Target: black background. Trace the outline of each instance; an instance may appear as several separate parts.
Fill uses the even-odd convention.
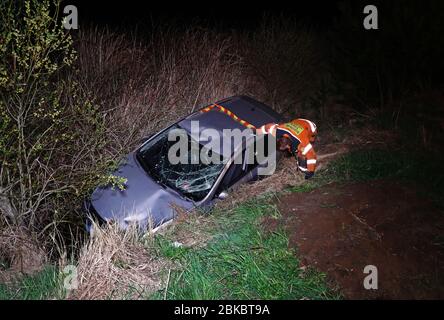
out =
[[[255,28],[260,22],[264,15],[281,15],[290,16],[304,23],[308,23],[317,28],[324,28],[329,26],[338,13],[337,3],[341,1],[322,1],[318,0],[310,1],[269,1],[265,2],[257,1],[235,1],[231,0],[225,1],[137,1],[133,0],[119,1],[111,1],[97,0],[93,1],[79,0],[64,0],[63,5],[72,4],[77,6],[79,15],[79,24],[84,23],[98,25],[106,25],[111,27],[136,26],[149,29],[152,22],[171,21],[182,25],[197,24],[208,27],[216,27],[224,29],[248,29]]]

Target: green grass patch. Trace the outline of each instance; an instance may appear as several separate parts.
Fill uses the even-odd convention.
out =
[[[266,200],[248,202],[239,206],[230,213],[216,212],[209,218],[219,222],[214,224],[213,238],[204,248],[192,248],[176,247],[170,239],[166,236],[157,237],[157,246],[159,254],[179,262],[182,267],[177,270],[171,271],[167,292],[160,291],[150,298],[159,299],[298,299],[302,298],[319,299],[338,298],[326,286],[324,275],[312,270],[304,272],[299,268],[299,264],[294,252],[288,248],[288,237],[283,231],[273,232],[264,232],[260,224],[261,217],[276,215],[276,208],[268,204]]]
[[[422,184],[426,184],[435,189],[442,190],[444,185],[444,178],[441,165],[443,160],[442,156],[436,155],[429,153],[423,153],[416,150],[380,150],[374,149],[372,150],[365,150],[355,151],[343,156],[332,164],[331,170],[335,175],[337,179],[367,180],[371,179],[386,178],[388,177],[414,181]]]
[[[57,268],[53,266],[49,266],[40,272],[34,275],[25,276],[10,285],[0,284],[0,300],[34,300],[54,298],[57,294],[60,283]]]
[[[403,181],[417,185],[419,191],[434,201],[439,207],[443,207],[444,201],[444,175],[441,166],[444,160],[442,155],[437,154],[425,153],[413,150],[400,149],[385,150],[387,149],[370,149],[356,150],[342,156],[330,163],[326,169],[319,172],[314,178],[304,185],[291,188],[288,191],[299,192],[307,192],[329,183],[335,182],[366,181],[377,179],[391,179]]]
[[[290,187],[286,189],[287,191],[294,192],[309,192],[315,189],[320,186],[323,181],[322,181],[316,177],[316,179],[311,179],[313,180],[306,181],[306,183],[299,185]]]

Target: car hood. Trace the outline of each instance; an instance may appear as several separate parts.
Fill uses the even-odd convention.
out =
[[[177,206],[187,209],[194,207],[194,203],[181,197],[173,190],[158,184],[149,176],[136,160],[133,152],[126,157],[124,162],[113,174],[117,176],[127,178],[124,191],[110,186],[96,188],[91,197],[91,203],[97,214],[106,221],[115,220],[124,228],[135,222],[142,228],[150,227],[154,228],[174,218],[175,212],[173,208]]]

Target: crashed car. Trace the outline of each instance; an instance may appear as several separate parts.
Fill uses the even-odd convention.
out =
[[[234,139],[226,134],[227,130],[245,132],[246,127],[255,128],[271,122],[278,123],[283,121],[282,116],[264,104],[246,96],[234,96],[217,102],[199,110],[148,138],[135,150],[127,155],[113,175],[124,178],[125,186],[121,189],[110,186],[98,186],[84,204],[87,214],[87,230],[91,232],[94,220],[100,224],[113,221],[124,229],[133,224],[137,224],[140,228],[154,231],[172,221],[176,216],[179,208],[184,212],[189,212],[195,208],[210,209],[216,201],[225,199],[239,184],[260,179],[260,169],[270,165],[270,159],[276,159],[276,148],[268,148],[266,161],[247,161],[256,144],[255,131],[251,130],[241,139]],[[190,152],[184,156],[189,161],[185,163],[174,163],[169,159],[173,145],[178,141],[169,137],[174,130],[180,130],[189,138],[187,145],[189,149],[194,149],[198,152]],[[218,133],[218,139],[213,137],[204,144],[193,136],[196,132],[203,135],[207,132]],[[214,162],[191,159],[194,155],[205,155],[220,159]]]

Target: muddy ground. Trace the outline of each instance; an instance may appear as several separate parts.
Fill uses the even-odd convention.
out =
[[[263,225],[270,231],[282,227],[290,234],[290,246],[295,247],[303,269],[310,266],[326,273],[332,287],[337,287],[345,299],[444,299],[444,213],[436,208],[433,204],[418,193],[414,186],[392,181],[375,181],[366,183],[331,184],[307,193],[293,193],[282,196],[277,203],[282,216],[278,218],[267,218]],[[364,278],[368,275],[363,272],[366,265],[375,265],[378,271],[378,290],[366,290],[363,285]]]

